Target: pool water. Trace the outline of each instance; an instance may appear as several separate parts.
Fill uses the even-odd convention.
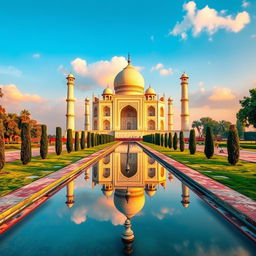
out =
[[[256,249],[255,244],[235,228],[187,187],[186,184],[182,184],[176,177],[148,155],[136,144],[130,144],[129,148],[130,154],[126,154],[128,148],[127,144],[122,144],[116,148],[114,152],[102,159],[91,168],[82,172],[74,181],[70,181],[66,187],[62,189],[46,202],[0,237],[0,256],[14,256],[99,255],[190,255],[201,256],[205,255],[246,256],[255,255]],[[121,238],[125,230],[124,223],[128,216],[131,221],[131,226],[134,236],[133,242],[124,242]]]

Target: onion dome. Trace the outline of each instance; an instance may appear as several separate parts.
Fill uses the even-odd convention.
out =
[[[118,211],[119,211],[125,215],[126,217],[130,219],[142,210],[143,206],[144,208],[145,200],[144,189],[142,188],[130,188],[128,189],[116,189],[114,195],[114,204]]]
[[[180,79],[188,79],[189,78],[187,74],[185,72],[181,75]]]
[[[104,89],[102,95],[113,95],[113,92],[111,88],[108,87]]]
[[[135,67],[133,67],[130,63],[130,59],[128,59],[128,64],[122,71],[118,73],[114,80],[114,84],[115,94],[134,95],[143,95],[144,93],[144,79],[142,75],[137,71]]]
[[[149,87],[145,92],[145,95],[156,95],[155,90],[153,88]]]
[[[72,73],[68,73],[70,74],[67,76],[67,80],[69,78],[75,78],[73,74]]]

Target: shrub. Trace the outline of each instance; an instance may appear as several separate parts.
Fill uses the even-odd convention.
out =
[[[195,154],[196,150],[196,141],[195,130],[193,129],[190,130],[189,141],[189,148],[190,154],[193,154],[191,155]]]
[[[79,141],[80,143],[79,138],[79,133],[77,130],[75,133],[75,151],[78,151],[79,149],[80,144]]]
[[[87,134],[87,148],[90,148],[91,146],[91,134],[89,131]]]
[[[93,137],[95,137],[94,133],[91,133],[91,147],[94,147],[95,145],[95,138]]]
[[[168,145],[168,137],[167,133],[165,133],[164,138],[164,144],[166,148]]]
[[[229,131],[227,141],[228,160],[228,162],[232,165],[236,165],[236,164],[239,160],[240,151],[239,138],[237,130],[235,125],[231,125]]]
[[[159,135],[161,136],[160,139],[160,145],[163,146],[164,146],[164,135],[163,134]]]
[[[184,143],[185,145],[184,140],[184,136],[183,131],[180,131],[179,142],[180,146],[179,144],[180,148],[180,151],[183,152],[184,150]]]
[[[4,132],[3,122],[0,118],[0,170],[3,169],[5,162],[5,147]]]
[[[22,123],[21,126],[21,142],[22,140],[21,147],[21,153],[20,151],[21,160],[24,165],[28,164],[31,160],[31,155],[32,157],[31,150],[31,139],[30,128],[28,123]]]
[[[73,151],[73,140],[72,129],[68,129],[67,132],[67,140],[66,144],[67,152],[69,153]]]
[[[40,155],[42,159],[46,159],[48,151],[48,140],[47,131],[47,127],[46,125],[42,125],[41,127],[41,131],[40,148]]]
[[[173,139],[173,146],[174,150],[177,150],[178,146],[178,144],[177,146],[178,142],[177,133],[175,132]]]
[[[61,127],[56,127],[56,136],[55,147],[55,151],[57,155],[60,155],[62,151],[62,131]]]
[[[83,131],[81,132],[80,145],[81,149],[84,149],[85,147],[85,132]]]
[[[213,137],[212,128],[208,126],[206,129],[205,146],[204,151],[205,155],[208,159],[212,158],[212,157],[214,153],[214,142]]]
[[[172,148],[172,134],[170,131],[168,138],[168,147],[171,148]]]

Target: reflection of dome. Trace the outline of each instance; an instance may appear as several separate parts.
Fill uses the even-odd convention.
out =
[[[181,201],[182,205],[186,208],[188,207],[190,202],[188,201]]]
[[[66,206],[67,204],[68,208],[72,208],[72,207],[74,204],[74,197],[72,196],[67,196]]]
[[[113,192],[113,188],[112,185],[103,185],[101,191],[102,189],[103,194],[107,197],[110,197],[111,196]]]
[[[149,87],[145,92],[145,95],[156,95],[155,90],[153,88]]]
[[[129,219],[136,215],[137,213],[141,211],[144,206],[145,200],[144,189],[142,188],[129,188],[127,192],[127,189],[116,189],[115,192],[114,197],[114,201],[115,207]]]
[[[108,87],[103,90],[103,95],[112,95],[113,93],[112,89]]]
[[[131,65],[130,64],[128,60],[128,65],[120,72],[117,75],[114,80],[114,86],[116,95],[117,94],[136,95],[140,95],[144,94],[144,79],[142,75]]]

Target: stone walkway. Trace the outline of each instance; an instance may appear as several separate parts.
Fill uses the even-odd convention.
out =
[[[242,160],[250,162],[256,163],[256,152],[252,151],[250,151],[240,150],[240,160]],[[223,156],[227,157],[227,148],[222,148],[224,151],[224,153],[219,153],[219,149],[215,148],[214,150],[214,154]],[[197,145],[197,151],[202,152],[204,152],[204,146],[202,145]],[[188,145],[185,146],[188,148]]]
[[[12,151],[6,151],[5,154],[5,162],[10,162],[18,160],[20,160],[20,150],[16,150]],[[32,150],[32,157],[40,155],[40,148],[35,148],[33,149]],[[48,149],[48,153],[54,153],[55,151],[55,146],[49,146]],[[63,151],[66,150],[66,146],[64,144],[63,147]]]
[[[227,206],[227,208],[232,209],[233,213],[237,214],[244,219],[245,219],[254,226],[256,226],[256,201],[253,200],[243,195],[220,183],[200,173],[181,163],[176,161],[165,155],[145,145],[138,143],[157,158],[161,162],[175,168],[185,179],[191,181],[191,183],[196,184],[203,188],[204,191],[208,191],[206,193],[223,205]]]
[[[61,169],[29,184],[6,195],[0,198],[0,223],[5,221],[5,219],[14,213],[16,213],[21,209],[29,205],[32,201],[37,199],[58,186],[60,184],[79,172],[80,171],[91,166],[92,164],[100,158],[113,150],[119,143],[103,149],[84,158]],[[0,234],[1,232],[1,226],[0,228]]]

